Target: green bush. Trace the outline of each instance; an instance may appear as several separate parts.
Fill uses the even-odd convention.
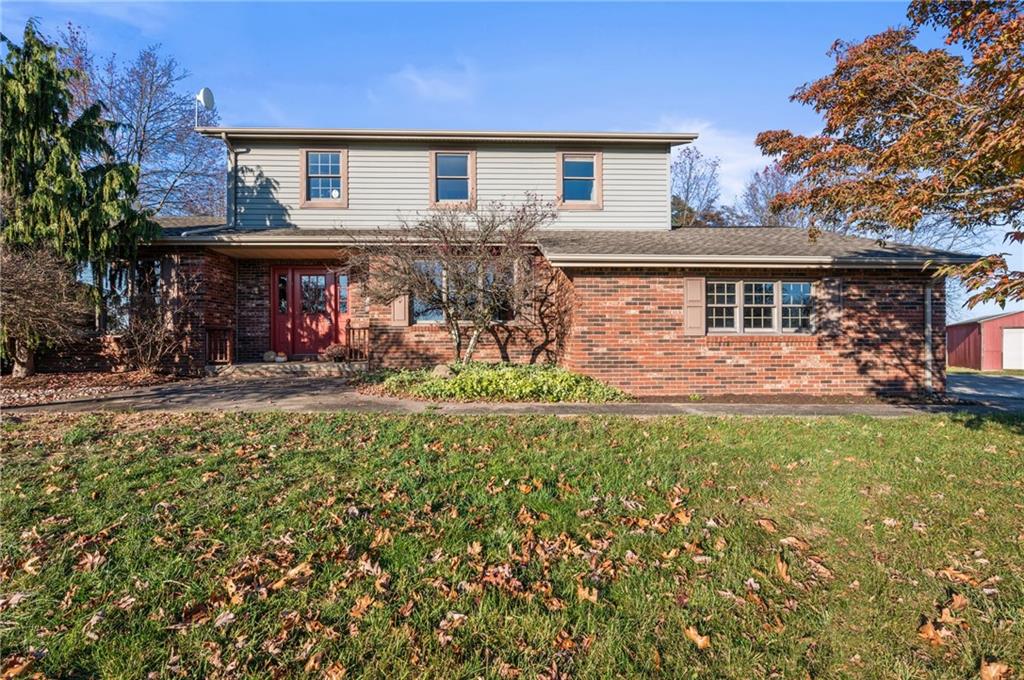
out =
[[[411,370],[389,371],[378,378],[383,392],[398,396],[410,396],[427,399],[457,401],[475,401],[598,402],[626,401],[630,398],[622,391],[586,376],[570,372],[553,365],[528,365],[472,363],[452,366],[454,375],[448,378],[434,377],[429,370]]]

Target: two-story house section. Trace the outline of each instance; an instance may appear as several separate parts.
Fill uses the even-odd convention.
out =
[[[186,360],[195,369],[212,362],[257,362],[270,351],[295,360],[313,360],[328,344],[349,342],[356,331],[374,363],[389,366],[427,365],[447,361],[450,350],[443,326],[419,314],[406,296],[382,307],[360,300],[360,282],[345,270],[343,249],[357,247],[360,237],[387,238],[385,232],[443,205],[482,207],[496,201],[513,203],[531,195],[555,205],[556,215],[536,236],[537,258],[562,286],[571,308],[557,338],[539,337],[513,320],[505,343],[486,340],[478,355],[487,360],[555,361],[641,396],[746,393],[870,394],[944,389],[944,286],[933,274],[937,264],[971,261],[971,256],[826,233],[812,240],[803,229],[748,227],[671,229],[671,170],[672,148],[695,141],[696,134],[665,133],[517,132],[243,128],[205,128],[200,133],[223,140],[228,158],[226,215],[222,218],[162,218],[163,233],[144,253],[163,268],[183,268],[199,279],[202,292]]]

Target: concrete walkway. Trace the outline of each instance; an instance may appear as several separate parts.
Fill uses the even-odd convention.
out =
[[[575,415],[596,414],[647,416],[687,414],[696,415],[794,415],[798,416],[853,415],[892,417],[926,413],[978,413],[1011,412],[1024,413],[1024,400],[1008,399],[990,401],[974,406],[871,404],[745,404],[689,402],[681,403],[573,404],[545,404],[433,403],[361,394],[338,378],[308,377],[281,377],[283,378],[239,380],[216,378],[167,384],[40,406],[9,408],[4,412],[18,414],[39,411],[80,412],[103,411],[269,411],[314,412],[353,411],[357,412],[504,415],[529,414]]]

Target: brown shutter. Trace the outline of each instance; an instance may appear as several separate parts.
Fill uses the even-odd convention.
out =
[[[705,323],[705,279],[701,277],[689,277],[684,279],[684,334],[690,336],[706,335]]]
[[[397,327],[410,325],[409,302],[409,295],[404,295],[398,297],[391,302],[391,326]]]
[[[814,299],[814,313],[816,332],[827,335],[839,335],[841,331],[841,322],[843,302],[843,280],[838,277],[825,277],[820,280]]]

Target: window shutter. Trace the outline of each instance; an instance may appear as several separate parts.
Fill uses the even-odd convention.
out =
[[[409,306],[409,295],[403,295],[394,299],[391,304],[391,321],[390,325],[395,327],[408,326],[410,321]]]
[[[828,335],[839,335],[841,331],[841,322],[843,302],[843,283],[840,277],[826,277],[820,280],[817,293],[814,297],[814,313],[816,332]]]
[[[684,279],[684,334],[690,336],[706,335],[705,318],[705,279],[701,277],[689,277]]]

